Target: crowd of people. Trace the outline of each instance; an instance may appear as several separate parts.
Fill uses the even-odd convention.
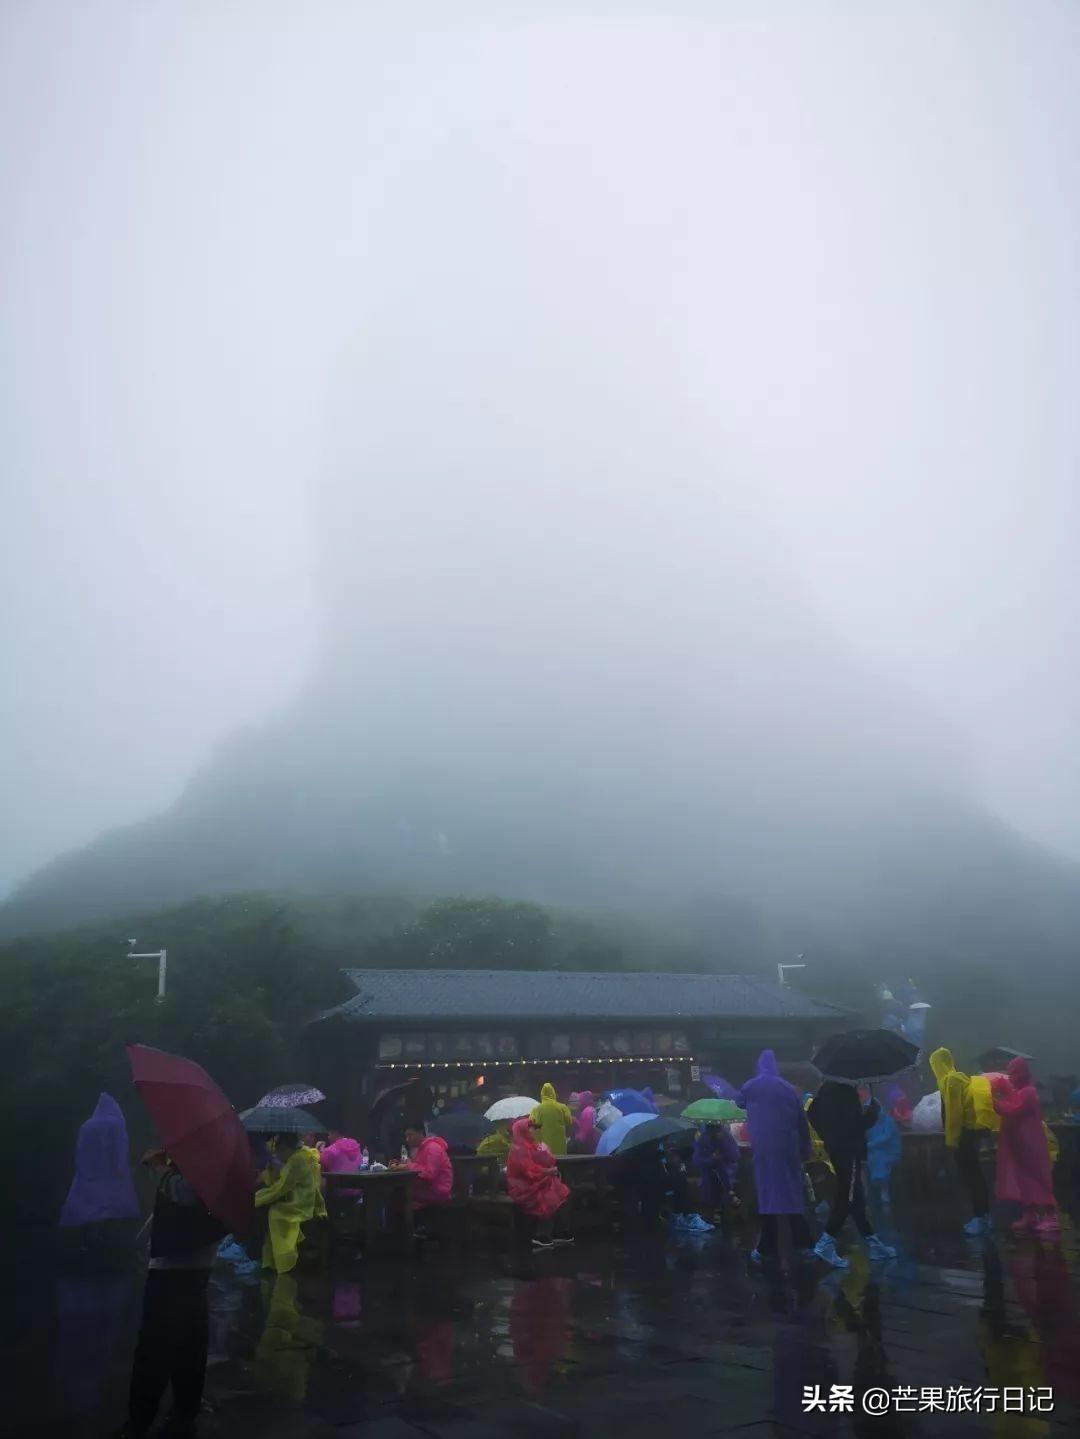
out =
[[[876,1233],[871,1215],[891,1212],[891,1175],[901,1155],[901,1133],[918,1112],[901,1086],[889,1083],[879,1099],[858,1083],[826,1078],[814,1093],[801,1093],[783,1076],[773,1051],[766,1049],[732,1102],[746,1117],[736,1122],[705,1121],[697,1128],[615,1149],[611,1176],[626,1213],[645,1231],[667,1221],[674,1229],[707,1232],[742,1207],[737,1189],[741,1152],[748,1148],[758,1226],[748,1258],[754,1266],[777,1262],[784,1220],[793,1252],[843,1270],[849,1263],[837,1246],[850,1220],[873,1262],[889,1261],[897,1252]],[[207,1279],[216,1257],[284,1276],[296,1267],[307,1224],[326,1215],[324,1179],[377,1167],[410,1172],[417,1233],[438,1233],[437,1215],[452,1203],[454,1178],[452,1146],[414,1114],[402,1115],[401,1148],[372,1158],[359,1141],[331,1127],[325,1141],[287,1131],[252,1142],[258,1178],[254,1201],[259,1233],[242,1245],[227,1235],[167,1154],[151,1150],[143,1158],[155,1181],[147,1286],[131,1384],[127,1439],[149,1433],[166,1388],[173,1387],[176,1433],[193,1424],[200,1407],[205,1364]],[[971,1212],[964,1231],[977,1238],[990,1228],[991,1197],[981,1157],[992,1140],[996,1147],[995,1199],[1016,1209],[1012,1230],[1052,1242],[1060,1232],[1052,1173],[1056,1149],[1027,1060],[1016,1056],[1002,1073],[969,1076],[958,1069],[948,1048],[930,1054],[944,1141]],[[563,1155],[604,1151],[603,1132],[626,1119],[618,1106],[634,1098],[660,1114],[649,1091],[580,1092],[561,1103],[552,1084],[546,1082],[532,1111],[499,1123],[475,1145],[475,1153],[495,1157],[528,1243],[538,1252],[574,1242],[567,1220],[570,1191],[558,1169]],[[77,1139],[76,1172],[61,1218],[67,1228],[137,1214],[122,1111],[104,1094]],[[362,1193],[338,1186],[337,1196],[362,1202]],[[825,1219],[816,1241],[810,1227],[818,1214]],[[1080,1120],[1080,1092],[1073,1095],[1074,1118]]]

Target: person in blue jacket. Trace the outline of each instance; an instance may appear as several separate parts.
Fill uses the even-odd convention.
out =
[[[890,1186],[891,1173],[901,1155],[901,1136],[899,1128],[890,1114],[882,1107],[876,1121],[867,1132],[867,1170],[872,1200],[876,1199],[885,1214],[891,1209]]]

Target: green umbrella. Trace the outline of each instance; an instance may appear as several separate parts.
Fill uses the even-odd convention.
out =
[[[727,1122],[745,1120],[747,1114],[730,1099],[714,1098],[703,1098],[694,1101],[682,1111],[682,1118],[704,1122]]]

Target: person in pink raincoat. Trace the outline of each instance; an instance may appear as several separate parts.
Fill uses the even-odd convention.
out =
[[[363,1167],[363,1151],[358,1141],[331,1128],[328,1133],[329,1142],[319,1151],[319,1163],[323,1176],[334,1174],[352,1174],[360,1172]],[[337,1190],[339,1197],[357,1198],[362,1191],[350,1188]]]
[[[508,1156],[506,1172],[508,1193],[514,1202],[535,1224],[536,1231],[532,1241],[534,1248],[550,1249],[556,1241],[553,1237],[554,1218],[569,1196],[569,1190],[559,1177],[555,1158],[547,1147],[537,1139],[534,1124],[529,1116],[516,1120],[512,1127],[512,1146]]]
[[[411,1126],[405,1130],[405,1141],[412,1157],[406,1166],[396,1165],[391,1167],[406,1167],[416,1175],[413,1190],[413,1207],[419,1220],[422,1211],[440,1208],[450,1204],[453,1184],[453,1171],[446,1141],[437,1135],[426,1135],[422,1129]]]
[[[993,1082],[994,1107],[1002,1121],[998,1138],[995,1194],[998,1199],[1019,1202],[1023,1207],[1022,1216],[1011,1225],[1016,1232],[1034,1232],[1043,1237],[1055,1237],[1059,1231],[1056,1200],[1053,1192],[1051,1168],[1039,1101],[1027,1061],[1017,1056],[1007,1066],[1007,1082],[1000,1079]]]
[[[595,1098],[591,1091],[585,1090],[576,1096],[578,1107],[574,1120],[573,1139],[574,1152],[590,1154],[595,1153],[600,1134],[595,1123]],[[571,1096],[572,1104],[575,1096]]]
[[[328,1136],[329,1141],[319,1153],[319,1161],[323,1174],[358,1173],[363,1168],[362,1149],[358,1141],[344,1135],[339,1131],[331,1129]]]

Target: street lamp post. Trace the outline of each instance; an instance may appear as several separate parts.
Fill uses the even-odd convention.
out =
[[[128,959],[150,958],[158,960],[158,985],[157,1002],[161,1003],[165,999],[166,989],[166,974],[167,952],[164,948],[154,952],[129,952]],[[129,944],[134,944],[136,940],[130,939]]]
[[[796,963],[785,963],[781,962],[777,964],[778,978],[779,982],[782,986],[786,986],[786,971],[794,969],[803,969],[808,966],[804,963],[800,962]],[[799,959],[803,957],[800,954]]]

